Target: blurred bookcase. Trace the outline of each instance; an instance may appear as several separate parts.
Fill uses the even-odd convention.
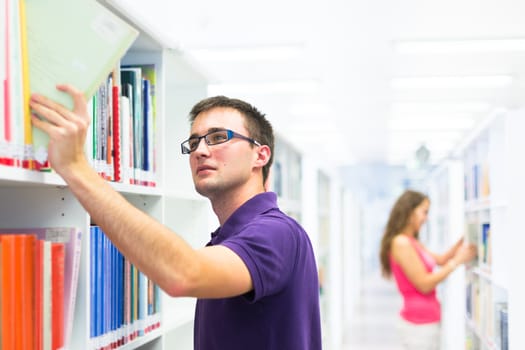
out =
[[[521,238],[519,232],[522,224],[519,218],[523,213],[516,212],[516,206],[523,208],[523,197],[516,199],[515,193],[523,193],[523,180],[516,177],[516,168],[522,166],[518,154],[525,145],[522,135],[518,135],[516,130],[525,131],[523,121],[524,111],[515,110],[496,112],[477,128],[465,142],[459,154],[463,162],[464,168],[463,186],[465,231],[468,241],[478,246],[477,259],[468,264],[465,275],[465,349],[470,350],[482,350],[520,348],[519,344],[523,344],[523,334],[509,332],[513,322],[523,322],[525,309],[519,307],[520,303],[514,296],[516,292],[522,289],[512,276],[513,267],[520,254],[514,247]],[[514,321],[509,318],[509,314],[516,315]]]

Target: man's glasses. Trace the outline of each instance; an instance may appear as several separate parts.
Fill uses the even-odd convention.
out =
[[[253,139],[237,133],[231,130],[227,129],[218,130],[212,131],[204,135],[191,137],[187,140],[181,143],[181,148],[182,154],[189,154],[197,149],[201,140],[204,139],[207,145],[211,146],[220,144],[228,141],[235,137],[245,140],[258,146],[262,146],[260,143]]]

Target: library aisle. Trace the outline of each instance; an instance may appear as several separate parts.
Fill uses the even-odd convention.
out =
[[[356,309],[356,313],[350,323],[345,329],[344,340],[344,344],[341,350],[402,350],[398,336],[397,327],[398,315],[402,302],[394,283],[381,278],[379,270],[378,272],[366,273],[367,277],[362,282],[361,300]]]

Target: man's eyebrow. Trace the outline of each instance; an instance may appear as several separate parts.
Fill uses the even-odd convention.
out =
[[[225,128],[221,127],[211,127],[213,128],[209,128],[203,135],[208,133],[222,130],[226,130]],[[190,138],[194,138],[202,136],[196,133],[192,133],[190,136]]]

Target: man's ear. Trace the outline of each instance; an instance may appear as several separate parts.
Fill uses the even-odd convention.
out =
[[[267,145],[262,145],[258,147],[257,157],[255,165],[258,167],[264,167],[269,161],[271,157],[271,150],[269,146]]]

